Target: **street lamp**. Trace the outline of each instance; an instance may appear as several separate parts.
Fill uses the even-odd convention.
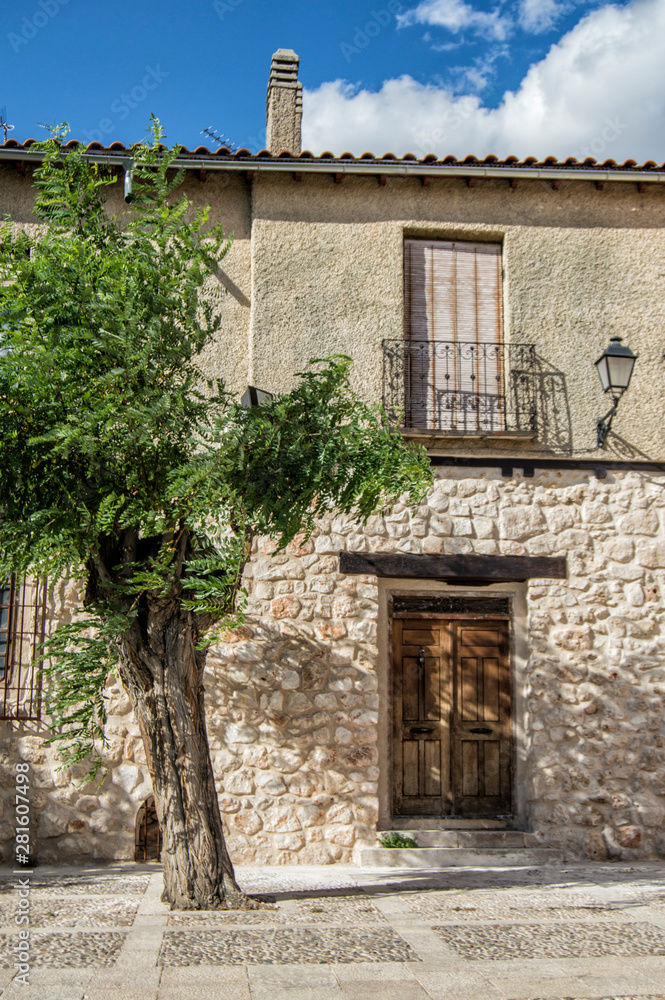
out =
[[[634,365],[637,357],[629,347],[622,345],[620,336],[615,335],[610,338],[610,343],[596,363],[595,363],[604,393],[611,393],[613,401],[613,406],[607,414],[597,420],[597,447],[602,448],[610,428],[620,400],[630,383]]]
[[[266,405],[274,398],[272,394],[266,391],[258,389],[253,386],[248,386],[241,398],[241,405],[243,408],[250,409],[254,407]]]

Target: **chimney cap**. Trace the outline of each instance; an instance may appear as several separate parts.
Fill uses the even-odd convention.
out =
[[[275,60],[293,62],[299,62],[299,57],[293,49],[284,49],[280,48],[273,54],[272,59]]]

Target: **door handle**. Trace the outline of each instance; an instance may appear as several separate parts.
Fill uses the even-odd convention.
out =
[[[418,733],[428,733],[433,732],[433,727],[411,727],[410,732],[415,734]]]
[[[481,728],[473,728],[469,730],[470,733],[477,734],[492,734],[492,730],[488,728],[484,728],[480,727]]]

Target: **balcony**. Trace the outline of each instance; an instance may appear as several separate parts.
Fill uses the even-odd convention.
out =
[[[537,378],[535,349],[532,345],[466,342],[383,340],[383,404],[391,423],[399,425],[410,437],[535,438],[537,433]]]

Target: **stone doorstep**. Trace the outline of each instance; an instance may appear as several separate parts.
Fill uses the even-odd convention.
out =
[[[492,830],[481,830],[403,829],[395,828],[395,832],[399,832],[402,836],[408,836],[415,840],[419,848],[428,848],[519,849],[531,846],[524,832],[520,831]]]
[[[477,831],[484,830],[511,831],[516,829],[516,820],[512,816],[484,818],[438,817],[416,816],[402,816],[393,818],[395,825],[391,829],[409,832],[421,830],[426,831],[438,830],[445,831],[460,830]]]
[[[413,868],[426,869],[456,867],[515,867],[538,866],[546,864],[558,864],[562,862],[562,852],[553,849],[537,848],[522,848],[518,849],[498,848],[475,849],[463,847],[458,848],[426,847],[410,849],[361,848],[357,855],[357,865],[364,868]]]

